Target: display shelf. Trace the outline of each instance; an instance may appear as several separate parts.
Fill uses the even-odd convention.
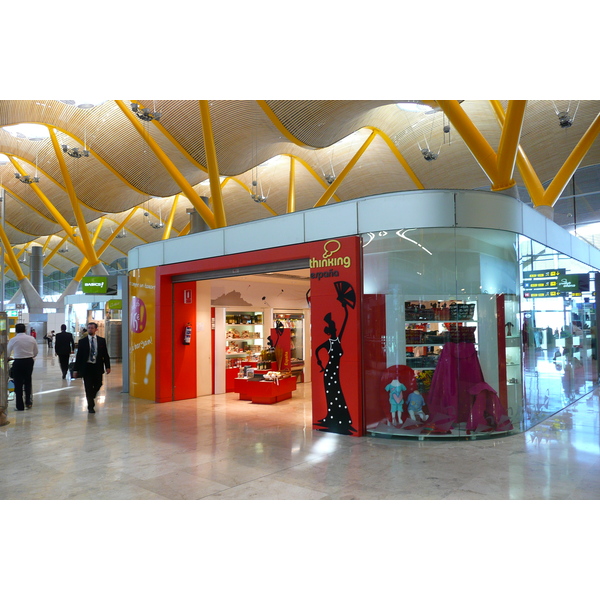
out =
[[[276,328],[278,323],[282,324],[284,328],[290,330],[290,357],[293,359],[304,360],[304,349],[303,345],[304,329],[304,315],[301,313],[292,313],[280,311],[275,311],[273,315],[273,322],[272,327]]]
[[[405,324],[414,324],[437,323],[460,323],[471,322],[475,323],[477,321],[473,319],[448,319],[436,320],[433,319],[429,320],[405,320]]]
[[[522,349],[520,305],[520,298],[514,294],[502,294],[497,297],[498,333],[498,346],[499,396],[509,415],[515,414],[522,401]]]
[[[439,300],[426,305],[416,300],[405,302],[405,313],[404,346],[406,350],[406,365],[417,372],[435,371],[439,357],[445,344],[452,342],[469,342],[477,345],[476,332],[476,302],[463,302],[459,303]],[[429,348],[436,349],[434,353],[423,354],[423,348]],[[413,351],[417,356],[408,356],[409,350]]]
[[[226,329],[225,336],[226,348],[225,353],[227,358],[235,358],[241,356],[245,356],[247,352],[257,352],[261,350],[264,344],[263,316],[261,312],[250,312],[232,311],[225,314],[225,325]]]

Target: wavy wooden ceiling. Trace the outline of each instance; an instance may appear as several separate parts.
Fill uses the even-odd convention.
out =
[[[257,181],[271,209],[278,214],[286,213],[291,156],[295,157],[296,210],[311,209],[327,188],[324,178],[328,173],[338,175],[373,131],[382,132],[407,162],[415,176],[410,176],[381,134],[377,136],[341,185],[332,201],[344,201],[367,195],[419,188],[415,179],[426,189],[447,188],[468,189],[489,187],[489,180],[453,127],[447,136],[442,129],[448,122],[441,110],[427,114],[401,111],[394,101],[209,101],[220,175],[229,178],[222,189],[227,225],[270,217],[273,213],[250,198],[252,182]],[[36,122],[56,129],[59,144],[83,147],[84,141],[92,156],[78,159],[63,155],[89,230],[93,232],[106,214],[95,248],[99,248],[134,206],[141,207],[126,225],[127,237],[115,239],[101,258],[106,264],[124,256],[133,246],[162,239],[164,230],[152,228],[149,223],[167,219],[180,187],[113,99],[87,110],[53,100],[0,100],[0,127]],[[136,103],[161,113],[160,122],[143,123],[144,128],[200,196],[210,195],[198,100],[167,100],[135,99]],[[600,100],[580,101],[572,128],[559,128],[554,101],[533,100],[527,102],[520,143],[542,183],[552,179],[600,111]],[[31,242],[43,244],[50,253],[64,237],[64,231],[35,192],[14,177],[15,167],[10,162],[0,165],[0,181],[6,192],[6,232],[13,247]],[[25,173],[40,176],[39,188],[72,227],[77,224],[66,186],[51,140],[34,141],[15,137],[0,128],[0,153],[13,157]],[[501,130],[490,102],[465,100],[461,106],[492,147],[497,151]],[[84,256],[68,241],[69,253],[55,253],[44,272],[67,271],[80,264]],[[171,237],[177,236],[189,222],[187,211],[193,204],[183,195],[179,195]],[[600,142],[596,140],[580,166],[600,164]],[[420,148],[426,146],[439,155],[436,161],[424,161]],[[515,170],[517,185],[525,185]],[[279,160],[262,164],[279,155]]]

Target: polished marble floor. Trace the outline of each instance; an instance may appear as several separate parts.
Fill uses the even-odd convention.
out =
[[[121,365],[117,363],[101,391],[95,416],[87,413],[82,381],[62,380],[58,363],[43,347],[34,369],[34,409],[16,413],[13,400],[8,406],[9,425],[0,428],[0,500],[71,500],[75,499],[166,500],[288,499],[301,500],[337,499],[386,500],[567,500],[600,499],[600,418],[598,397],[592,393],[525,433],[499,439],[449,442],[355,438],[311,430],[310,385],[300,384],[294,398],[272,406],[254,405],[227,394],[163,404],[137,399],[121,392]]]

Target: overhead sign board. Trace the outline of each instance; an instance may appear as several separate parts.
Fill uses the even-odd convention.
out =
[[[82,290],[84,294],[96,294],[117,295],[117,276],[89,276],[87,277],[83,277],[81,281]]]
[[[82,291],[86,294],[105,294],[107,289],[107,276],[89,276],[87,277],[83,277],[81,281],[82,287]]]

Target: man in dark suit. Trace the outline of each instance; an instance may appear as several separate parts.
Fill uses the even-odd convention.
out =
[[[75,345],[73,335],[69,332],[66,331],[66,326],[64,323],[61,327],[61,332],[55,335],[55,353],[58,357],[62,374],[62,379],[66,379],[68,368],[70,354],[75,351]]]
[[[95,323],[92,322],[87,324],[87,331],[88,335],[79,340],[73,375],[76,379],[80,373],[83,378],[89,413],[95,413],[95,399],[97,394],[103,383],[102,377],[104,373],[110,374],[110,358],[108,354],[106,340],[102,337],[96,335],[97,327]]]

